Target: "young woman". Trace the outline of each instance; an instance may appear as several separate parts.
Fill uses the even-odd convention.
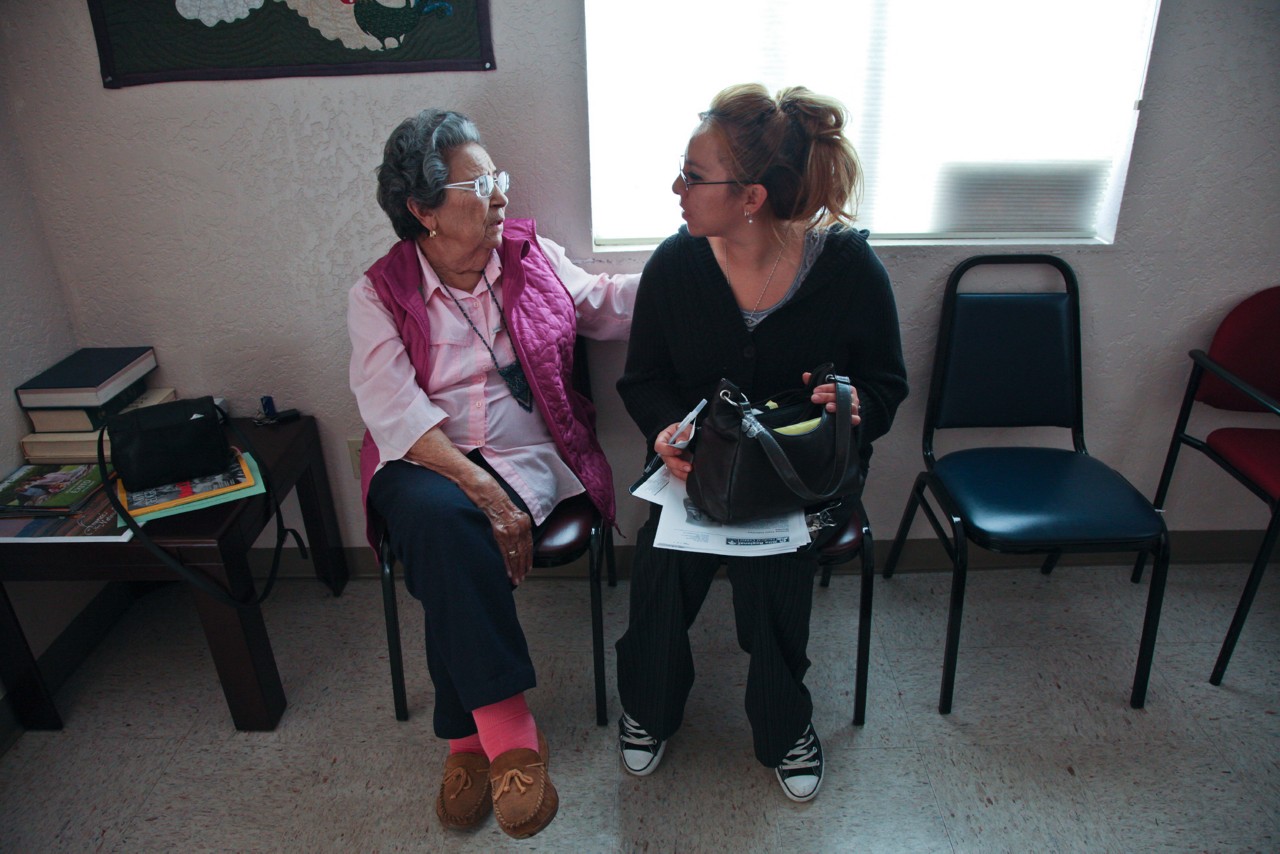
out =
[[[672,190],[679,196],[686,225],[657,249],[645,267],[637,297],[626,367],[617,387],[632,417],[674,478],[685,479],[697,464],[696,456],[670,446],[679,421],[726,376],[752,400],[807,382],[807,371],[828,361],[856,387],[851,413],[865,468],[874,439],[886,433],[907,390],[895,303],[887,274],[862,233],[849,225],[860,174],[856,154],[844,134],[846,112],[839,103],[796,86],[772,96],[759,85],[738,85],[719,92],[690,139]],[[652,546],[659,510],[656,506],[638,536],[632,575],[629,628],[617,644],[619,689],[624,711],[619,723],[619,748],[626,771],[641,776],[655,771],[667,740],[678,730],[694,675],[688,632],[720,563],[728,564],[739,644],[750,656],[745,699],[757,760],[774,771],[787,797],[800,802],[816,797],[823,770],[821,743],[811,724],[812,700],[804,683],[815,561],[798,555],[743,558],[674,551]],[[833,384],[818,386],[813,398],[835,411]]]

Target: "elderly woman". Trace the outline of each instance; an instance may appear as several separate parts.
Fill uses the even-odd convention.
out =
[[[614,521],[614,500],[610,468],[594,436],[592,405],[570,388],[573,342],[578,333],[602,340],[627,336],[638,275],[591,276],[568,260],[562,247],[538,235],[532,221],[505,218],[511,177],[495,167],[472,121],[456,112],[428,109],[400,123],[386,142],[376,196],[400,240],[352,288],[349,295],[350,383],[367,429],[361,456],[366,512],[384,520],[409,591],[424,606],[428,668],[435,688],[434,730],[450,744],[435,810],[446,828],[473,828],[492,810],[503,831],[519,839],[536,834],[554,818],[559,798],[547,772],[548,747],[524,699],[536,679],[512,594],[529,571],[540,527],[559,502],[585,491],[609,525]]]

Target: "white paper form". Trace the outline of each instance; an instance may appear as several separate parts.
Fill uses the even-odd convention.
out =
[[[671,476],[664,465],[631,490],[634,495],[662,506],[654,542],[655,546],[677,550],[740,556],[763,555],[787,553],[809,545],[810,539],[803,511],[797,510],[785,515],[736,524],[722,524],[711,519],[687,497],[685,482]]]

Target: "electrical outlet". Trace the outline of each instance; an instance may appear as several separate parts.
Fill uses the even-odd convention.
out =
[[[347,443],[353,474],[356,480],[359,480],[361,475],[360,466],[360,453],[363,439],[349,439]]]

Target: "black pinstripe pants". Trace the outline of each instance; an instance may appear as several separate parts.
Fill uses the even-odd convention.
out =
[[[727,563],[739,646],[750,655],[745,701],[757,759],[767,767],[776,767],[803,733],[812,716],[812,699],[802,680],[811,662],[806,655],[816,562],[788,555],[736,559],[653,547],[658,512],[657,506],[638,534],[630,587],[629,626],[617,643],[619,692],[624,710],[651,735],[664,741],[678,731],[694,678],[694,665],[688,635],[720,564]]]

